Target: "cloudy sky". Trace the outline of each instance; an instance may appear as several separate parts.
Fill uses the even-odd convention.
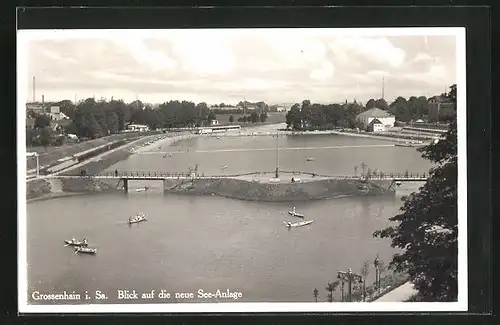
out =
[[[158,103],[178,99],[213,104],[222,102],[235,104],[243,99],[273,103],[292,103],[308,99],[313,102],[328,103],[356,99],[365,102],[370,98],[381,98],[383,77],[385,81],[385,98],[390,101],[399,96],[431,96],[443,92],[447,86],[456,83],[456,36],[423,34],[408,36],[395,36],[391,33],[372,35],[340,34],[335,30],[253,29],[248,30],[171,30],[150,32],[104,31],[97,34],[78,34],[73,31],[49,31],[42,37],[31,35],[25,38],[19,51],[25,52],[25,77],[26,101],[32,101],[32,76],[36,77],[36,100],[40,100],[43,93],[46,101],[67,99],[78,100],[90,97],[123,99],[129,103],[137,98],[145,102]]]

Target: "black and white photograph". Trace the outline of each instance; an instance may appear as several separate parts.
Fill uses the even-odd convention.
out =
[[[28,313],[143,312],[290,312],[417,311],[467,311],[467,201],[465,28],[282,28],[123,30],[19,30],[17,36],[17,141],[18,169],[19,311]]]

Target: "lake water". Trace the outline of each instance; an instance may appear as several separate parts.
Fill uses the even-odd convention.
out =
[[[152,191],[87,195],[32,202],[27,205],[28,247],[28,297],[34,291],[46,293],[60,292],[93,293],[98,289],[109,297],[104,302],[91,299],[86,303],[206,302],[227,301],[262,302],[312,302],[314,287],[320,291],[320,300],[326,300],[326,284],[336,279],[337,272],[349,268],[358,273],[365,260],[373,261],[376,255],[388,263],[395,251],[388,240],[374,239],[371,234],[376,230],[384,228],[389,224],[388,218],[396,214],[402,203],[400,197],[418,188],[418,184],[402,185],[395,197],[350,197],[302,203],[296,209],[315,221],[311,226],[289,229],[284,226],[291,204],[250,202],[224,198],[166,195],[162,194],[160,182],[138,182],[131,182],[131,189],[149,185]],[[278,158],[275,149],[279,145],[279,162],[281,170],[300,170],[334,175],[354,174],[354,166],[364,162],[370,168],[386,172],[427,172],[431,165],[422,159],[414,148],[396,147],[359,147],[370,145],[387,145],[391,142],[360,138],[312,135],[276,138],[268,137],[216,138],[196,138],[152,149],[153,154],[137,154],[113,166],[108,170],[133,171],[186,171],[189,166],[199,165],[199,171],[206,174],[237,173],[274,170]],[[160,291],[193,293],[195,299],[118,300],[117,290],[135,290],[139,292]],[[63,240],[71,237],[88,239],[91,246],[98,247],[96,256],[74,255],[72,248],[63,246]],[[199,289],[210,292],[231,290],[243,293],[239,300],[201,300],[196,298]],[[129,226],[126,219],[137,212],[145,212],[150,219],[146,222]],[[373,282],[375,271],[371,268],[368,282]],[[163,152],[172,152],[171,158],[163,158]],[[317,158],[312,162],[304,161],[309,155]],[[220,165],[227,165],[227,169],[221,172]],[[345,145],[341,148],[319,149]],[[29,303],[51,303],[37,301]]]

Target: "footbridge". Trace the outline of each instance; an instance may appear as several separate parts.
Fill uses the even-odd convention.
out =
[[[260,178],[271,183],[276,183],[276,171],[270,171],[232,174],[208,175],[192,172],[190,173],[150,171],[126,171],[116,172],[104,172],[88,175],[56,175],[46,176],[43,178],[71,178],[112,179],[117,180],[117,187],[121,184],[124,191],[128,193],[129,181],[139,180],[152,181],[181,180],[214,179],[244,179],[253,180]],[[279,175],[287,177],[280,182],[289,182],[294,179],[298,180],[306,178],[310,181],[317,179],[347,179],[364,181],[375,180],[388,180],[392,181],[391,187],[398,186],[405,182],[426,182],[428,175],[424,173],[380,173],[372,175],[327,175],[316,173],[296,171],[279,171]]]

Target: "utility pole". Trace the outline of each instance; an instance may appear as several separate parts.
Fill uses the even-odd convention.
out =
[[[341,271],[338,272],[338,274],[337,278],[341,280],[343,282],[347,282],[348,286],[348,302],[352,302],[352,288],[354,281],[362,282],[362,276],[358,274],[353,273],[351,269],[349,268],[347,272]]]
[[[277,143],[277,163],[275,175],[275,178],[279,178],[279,138],[278,133],[276,133]]]
[[[33,98],[33,102],[37,101],[36,100],[35,91],[35,76],[33,76],[33,85],[32,83],[33,91],[33,95],[32,93]]]
[[[385,93],[384,95],[385,89],[384,89],[385,87],[385,80],[383,76],[382,78],[382,99],[384,99]]]

